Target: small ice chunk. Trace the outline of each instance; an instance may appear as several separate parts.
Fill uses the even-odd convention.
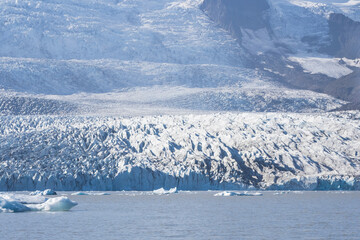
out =
[[[223,192],[217,193],[213,196],[226,196],[224,197],[233,196],[261,196],[264,194],[257,192],[248,192],[246,191],[241,193],[239,192],[225,191]]]
[[[176,187],[175,187],[173,188],[172,188],[168,190],[166,190],[163,188],[158,189],[153,191],[154,194],[160,195],[164,195],[176,193],[178,192]]]
[[[213,196],[227,196],[225,197],[232,196],[237,196],[237,193],[233,192],[225,191],[223,192],[217,193]]]
[[[105,193],[99,192],[101,193],[92,193],[91,195],[99,196],[103,196],[112,195],[109,193]]]
[[[98,196],[102,196],[111,195],[110,193],[96,192],[76,192],[71,194],[72,195],[78,195],[78,196],[82,195],[87,196],[87,195]]]
[[[38,191],[32,192],[31,191],[30,195],[39,195],[43,196],[52,195],[57,195],[57,193],[51,189],[47,189],[43,191],[36,190]]]
[[[275,192],[274,195],[280,195],[287,194],[290,192],[288,191],[281,191],[279,192]]]
[[[72,193],[71,195],[76,196],[80,196],[85,195],[83,196],[88,195],[89,195],[89,193],[83,192],[74,192],[76,193]]]

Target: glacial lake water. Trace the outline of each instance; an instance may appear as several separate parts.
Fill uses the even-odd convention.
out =
[[[214,197],[215,192],[183,192],[167,195],[155,195],[145,192],[112,192],[108,195],[102,196],[73,196],[68,193],[60,192],[80,204],[67,212],[36,212],[14,213],[0,213],[0,239],[50,239],[54,240],[75,239],[181,239],[344,239],[360,240],[360,192],[291,192],[286,194],[274,195],[275,192],[263,192],[263,196],[252,196]]]

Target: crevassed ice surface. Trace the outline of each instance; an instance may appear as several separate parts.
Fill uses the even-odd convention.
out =
[[[359,114],[355,112],[340,114],[264,114],[258,113],[141,117],[135,118],[97,117],[1,117],[0,136],[0,190],[26,190],[51,188],[57,190],[151,190],[163,187],[168,189],[174,187],[181,189],[245,189],[249,187],[268,189],[360,189],[358,174],[360,170],[359,157],[360,141]]]

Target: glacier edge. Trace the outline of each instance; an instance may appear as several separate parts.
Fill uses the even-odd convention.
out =
[[[2,116],[0,130],[0,191],[35,190],[45,189],[82,191],[89,190],[154,190],[162,187],[166,189],[176,187],[180,190],[252,189],[333,190],[339,189],[360,190],[359,178],[360,162],[359,156],[360,118],[359,112],[345,112],[343,113],[295,114],[267,113],[237,113],[172,116],[151,116],[126,118],[116,117]]]

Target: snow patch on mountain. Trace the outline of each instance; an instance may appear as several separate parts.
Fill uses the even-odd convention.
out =
[[[360,68],[360,59],[352,59],[342,58],[341,60],[345,62],[348,66]]]
[[[321,15],[328,18],[331,13],[342,13],[355,20],[358,21],[360,16],[360,0],[275,0],[271,3],[278,4],[289,4],[301,7],[306,9],[316,14]]]
[[[271,6],[269,17],[272,28],[277,39],[284,43],[294,52],[300,54],[305,54],[309,52],[315,52],[324,47],[330,45],[329,30],[329,26],[328,21],[331,13],[339,13],[349,17],[356,21],[360,21],[360,1],[336,1],[314,0],[310,1],[296,0],[277,0],[275,1],[268,1]]]
[[[338,79],[338,78],[351,74],[353,71],[347,67],[346,62],[338,58],[330,58],[310,57],[289,57],[289,60],[296,62],[300,64],[306,73],[307,72],[313,74],[323,74],[328,76],[329,77]],[[355,61],[349,61],[349,65],[352,66],[356,66]]]

